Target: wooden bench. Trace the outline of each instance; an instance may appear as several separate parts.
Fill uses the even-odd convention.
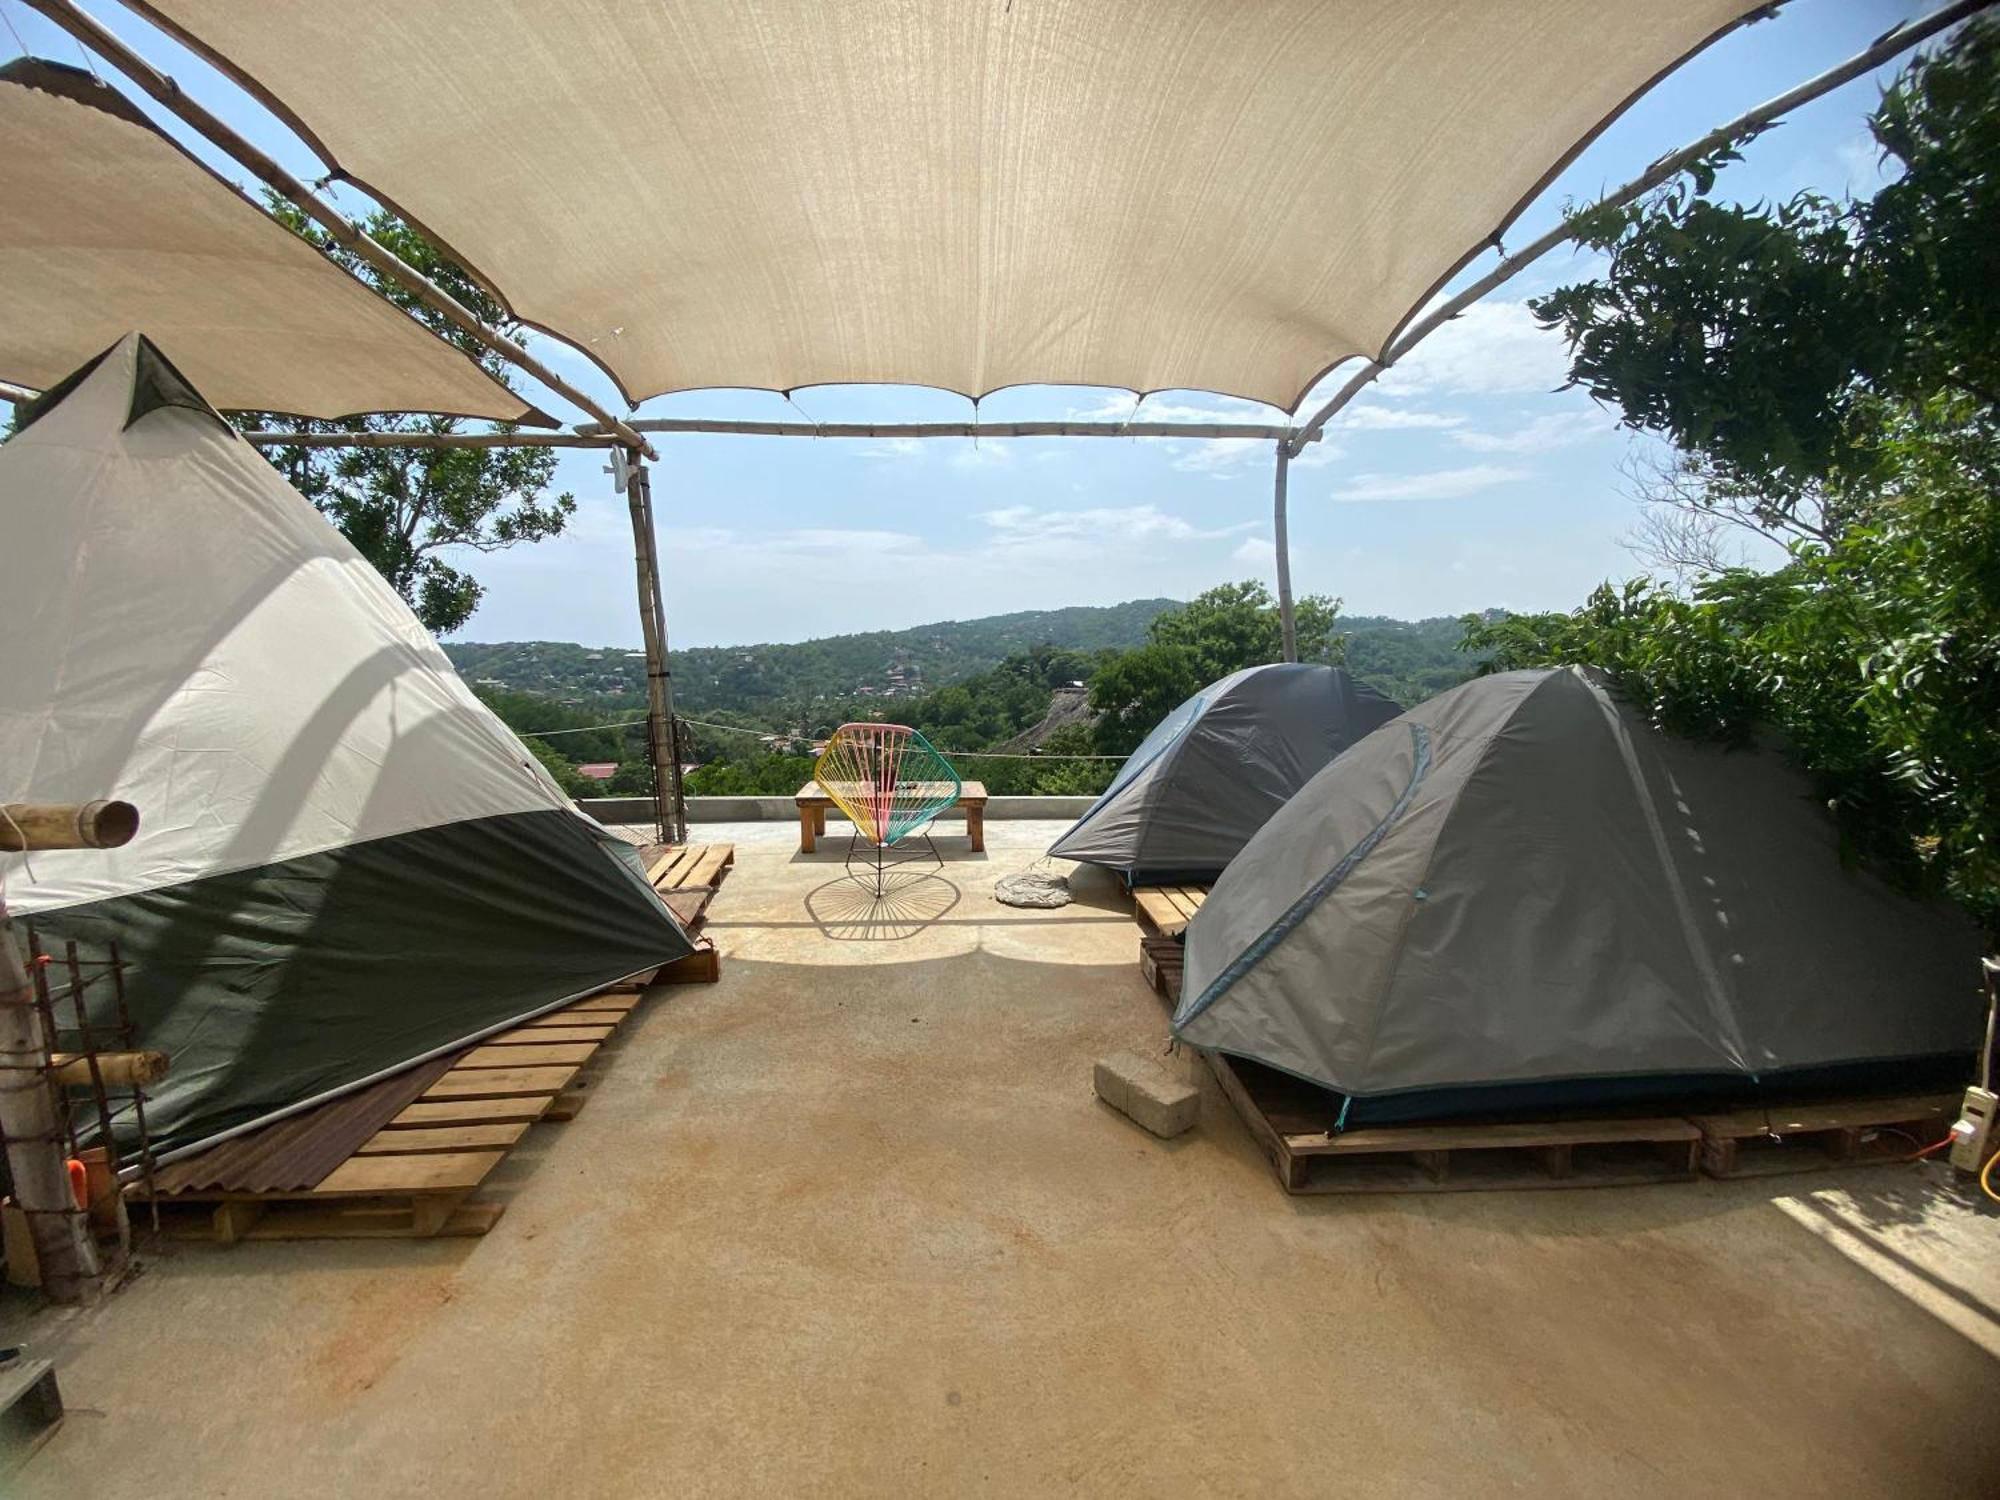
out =
[[[808,781],[795,796],[800,822],[800,853],[815,853],[818,837],[825,834],[827,813],[835,804],[816,781]],[[951,807],[964,809],[970,848],[974,852],[984,852],[984,813],[988,795],[982,781],[966,781],[961,784],[960,795]]]

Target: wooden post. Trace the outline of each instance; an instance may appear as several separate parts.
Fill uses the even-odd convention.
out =
[[[684,810],[676,738],[673,732],[671,679],[649,476],[643,460],[635,451],[627,451],[625,485],[633,531],[639,604],[647,667],[648,697],[648,746],[653,767],[657,832],[662,842],[675,843],[685,839]]]
[[[1290,568],[1287,507],[1288,473],[1290,453],[1286,442],[1277,443],[1274,500],[1274,542],[1277,589],[1281,623],[1283,660],[1288,663],[1298,662],[1298,648]]]
[[[102,1265],[85,1216],[76,1210],[62,1144],[66,1136],[53,1075],[50,1038],[44,1034],[33,983],[16,942],[11,916],[0,897],[0,1136],[4,1136],[16,1201],[24,1211],[36,1251],[42,1286],[53,1302],[83,1302],[97,1291]],[[83,804],[10,803],[0,807],[0,848],[12,851],[118,847],[137,833],[139,814],[129,802],[95,801]]]
[[[84,1215],[76,1211],[62,1143],[65,1135],[48,1069],[49,1039],[44,1035],[33,986],[16,940],[12,920],[0,899],[0,1135],[4,1135],[15,1200],[24,1211],[35,1248],[43,1289],[53,1302],[84,1302],[94,1293],[102,1267]]]

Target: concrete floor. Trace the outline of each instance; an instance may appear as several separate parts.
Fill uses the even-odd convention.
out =
[[[1923,1168],[1878,1168],[1775,1181],[1582,1191],[1288,1200],[1211,1084],[1197,1132],[1166,1145],[1092,1099],[1090,1063],[1114,1048],[1160,1044],[1164,1012],[1136,976],[1134,928],[1108,884],[1082,880],[1079,904],[1052,913],[1009,910],[991,901],[992,878],[1028,864],[1053,829],[996,823],[984,860],[962,853],[875,912],[839,879],[839,850],[803,861],[765,829],[741,830],[738,865],[712,915],[727,960],[719,986],[660,990],[608,1051],[590,1105],[573,1123],[536,1128],[498,1177],[509,1211],[484,1240],[168,1246],[109,1304],[81,1316],[7,1310],[7,1333],[56,1352],[72,1416],[6,1494],[118,1497],[897,1495],[1866,1496],[1973,1498],[2000,1493],[1998,1219]]]

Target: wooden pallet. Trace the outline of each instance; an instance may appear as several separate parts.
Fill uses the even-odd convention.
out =
[[[1760,1176],[1862,1163],[1897,1161],[1939,1138],[1955,1116],[1959,1102],[1958,1095],[1923,1095],[1776,1106],[1689,1117],[1701,1133],[1701,1166],[1711,1176],[1720,1178]]]
[[[690,845],[663,850],[650,864],[647,875],[694,942],[694,952],[659,969],[654,982],[669,984],[712,983],[720,980],[720,954],[712,939],[698,935],[717,889],[733,868],[734,844]]]
[[[1584,1187],[1695,1179],[1700,1132],[1689,1120],[1674,1118],[1620,1118],[1535,1121],[1474,1121],[1337,1131],[1334,1095],[1252,1062],[1204,1052],[1205,1060],[1289,1194],[1320,1194]]]
[[[63,1421],[64,1408],[56,1373],[50,1360],[19,1355],[0,1368],[0,1478],[13,1474],[53,1434]]]
[[[1139,964],[1142,977],[1152,989],[1168,1002],[1170,1009],[1178,1006],[1181,993],[1184,962],[1184,947],[1178,939],[1143,934],[1140,939]]]
[[[1210,888],[1205,884],[1140,888],[1134,892],[1135,913],[1143,931],[1154,936],[1173,938],[1181,935],[1203,903]]]
[[[472,1195],[536,1121],[574,1118],[583,1097],[578,1074],[641,999],[631,980],[621,987],[594,994],[469,1048],[421,1094],[315,1185],[302,1190],[248,1193],[198,1190],[160,1196],[162,1209],[198,1209],[201,1219],[176,1218],[175,1228],[223,1242],[275,1239],[467,1236],[485,1234],[500,1217],[505,1204],[477,1201]]]
[[[657,855],[647,869],[648,878],[656,890],[665,891],[687,888],[719,887],[733,868],[734,844],[690,844],[666,848]]]

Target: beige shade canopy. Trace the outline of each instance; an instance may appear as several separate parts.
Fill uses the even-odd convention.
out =
[[[0,293],[0,379],[39,390],[53,385],[132,330],[143,330],[221,407],[325,418],[384,411],[421,411],[550,425],[550,419],[267,216],[143,118],[120,94],[76,68],[19,58],[0,69]]]
[[[1208,389],[1292,407],[1332,364],[1380,351],[1444,280],[1503,229],[1545,182],[1657,75],[1761,6],[1746,0],[673,0],[298,0],[132,0],[287,117],[340,173],[401,210],[490,282],[516,315],[585,347],[635,400],[676,389],[870,382],[918,383],[975,395],[1023,382]]]

